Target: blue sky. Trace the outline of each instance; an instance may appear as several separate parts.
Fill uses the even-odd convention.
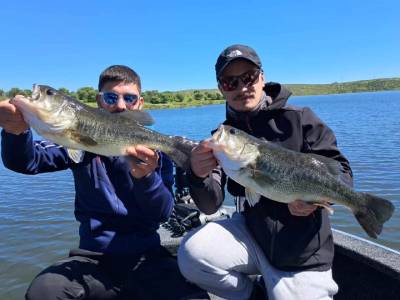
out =
[[[64,87],[73,90],[85,86],[96,87],[99,73],[110,64],[126,64],[141,74],[143,90],[171,90],[215,88],[214,64],[219,53],[228,45],[239,43],[250,45],[257,51],[262,60],[267,80],[285,83],[328,83],[387,77],[400,77],[400,0],[359,1],[355,0],[315,1],[254,1],[193,0],[161,1],[106,1],[102,0],[68,1],[14,1],[3,1],[0,11],[0,23],[2,42],[0,50],[0,88],[8,90],[12,87],[31,88],[33,83],[47,84],[57,88]]]

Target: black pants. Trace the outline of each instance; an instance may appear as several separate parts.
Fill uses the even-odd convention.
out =
[[[152,300],[209,299],[208,294],[196,286],[186,281],[179,271],[176,259],[167,252],[168,251],[161,247],[139,257],[109,256],[99,253],[79,249],[71,250],[69,257],[54,264],[42,271],[32,282],[25,296],[28,300],[85,299],[112,300],[116,299],[143,300]]]

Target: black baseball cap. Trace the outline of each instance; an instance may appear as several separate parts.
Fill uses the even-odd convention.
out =
[[[262,66],[261,61],[255,50],[248,46],[239,44],[235,44],[230,46],[223,50],[219,56],[215,65],[215,68],[217,79],[228,64],[237,59],[245,59],[251,62],[261,69]]]

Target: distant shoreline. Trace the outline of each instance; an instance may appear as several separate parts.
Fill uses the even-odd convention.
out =
[[[160,92],[156,90],[144,91],[142,94],[145,100],[145,109],[171,109],[193,107],[217,104],[221,104],[225,102],[222,95],[218,89],[190,89],[192,90],[168,91]],[[385,78],[347,82],[336,82],[328,84],[282,84],[292,92],[292,96],[312,96],[351,93],[370,92],[395,91],[400,90],[400,78]],[[83,87],[74,92],[64,88],[60,88],[61,91],[91,106],[97,106],[95,98],[98,91],[91,87]],[[0,89],[0,101],[12,97],[17,93],[21,94],[30,95],[30,90],[22,90],[17,88],[13,88],[7,92]]]
[[[223,104],[225,103],[225,100],[209,100],[205,101],[199,101],[191,103],[186,103],[178,105],[174,103],[166,104],[149,104],[145,103],[144,108],[145,109],[149,110],[156,109],[174,109],[185,108],[196,107],[212,105]],[[375,92],[393,92],[400,91],[400,87],[399,89],[387,90],[380,90],[360,91],[356,92],[336,93],[315,94],[311,94],[297,95],[293,93],[292,96],[320,96],[329,95],[352,94],[360,93]]]

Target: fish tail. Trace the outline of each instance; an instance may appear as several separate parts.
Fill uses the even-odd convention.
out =
[[[190,167],[190,158],[191,152],[194,147],[198,145],[198,143],[194,141],[185,138],[183,137],[177,136],[172,140],[174,140],[172,150],[167,153],[176,164],[179,167],[187,171]]]
[[[363,205],[352,210],[357,220],[370,237],[375,238],[381,233],[383,225],[386,221],[390,219],[393,213],[395,208],[393,204],[388,200],[381,198],[371,194],[365,193],[360,193],[362,198]]]

